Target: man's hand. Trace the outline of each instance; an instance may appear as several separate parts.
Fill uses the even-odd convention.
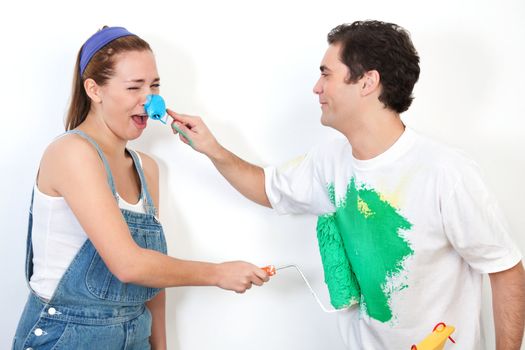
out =
[[[168,108],[167,113],[173,120],[171,124],[172,128],[174,134],[179,134],[180,140],[189,145],[197,151],[204,154],[212,159],[218,156],[222,150],[222,146],[217,141],[206,125],[200,117],[179,114],[169,109]]]

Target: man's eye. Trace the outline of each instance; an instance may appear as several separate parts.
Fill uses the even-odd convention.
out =
[[[154,84],[150,86],[154,88],[159,88],[160,86],[160,84]]]
[[[138,87],[129,87],[126,89],[131,90],[137,90],[140,88]]]

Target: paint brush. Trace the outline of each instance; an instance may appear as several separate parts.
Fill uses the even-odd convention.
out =
[[[174,123],[172,123],[172,128],[174,129],[184,137],[188,142],[191,147],[194,148],[193,143],[190,137],[183,131]]]

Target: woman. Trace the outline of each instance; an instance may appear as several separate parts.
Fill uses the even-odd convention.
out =
[[[148,94],[158,94],[160,81],[152,51],[145,41],[121,27],[105,27],[86,41],[78,55],[75,70],[72,96],[66,123],[66,133],[51,143],[44,152],[33,193],[29,223],[26,259],[26,275],[30,288],[30,294],[15,334],[13,349],[85,349],[166,349],[165,318],[165,287],[212,285],[242,293],[253,284],[261,285],[269,279],[264,270],[245,262],[230,262],[219,264],[179,260],[166,255],[166,245],[161,225],[157,219],[158,197],[158,167],[154,160],[147,155],[126,149],[127,142],[140,136],[147,125],[144,103]]]

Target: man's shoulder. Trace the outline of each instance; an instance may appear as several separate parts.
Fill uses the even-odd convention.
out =
[[[448,178],[455,178],[462,177],[471,172],[480,172],[479,165],[467,152],[462,149],[435,139],[419,134],[417,143],[414,148],[419,163]]]
[[[415,147],[419,152],[421,157],[435,164],[452,165],[456,164],[458,165],[467,164],[473,162],[472,157],[463,150],[454,146],[427,136],[423,134],[417,133],[418,139]]]

